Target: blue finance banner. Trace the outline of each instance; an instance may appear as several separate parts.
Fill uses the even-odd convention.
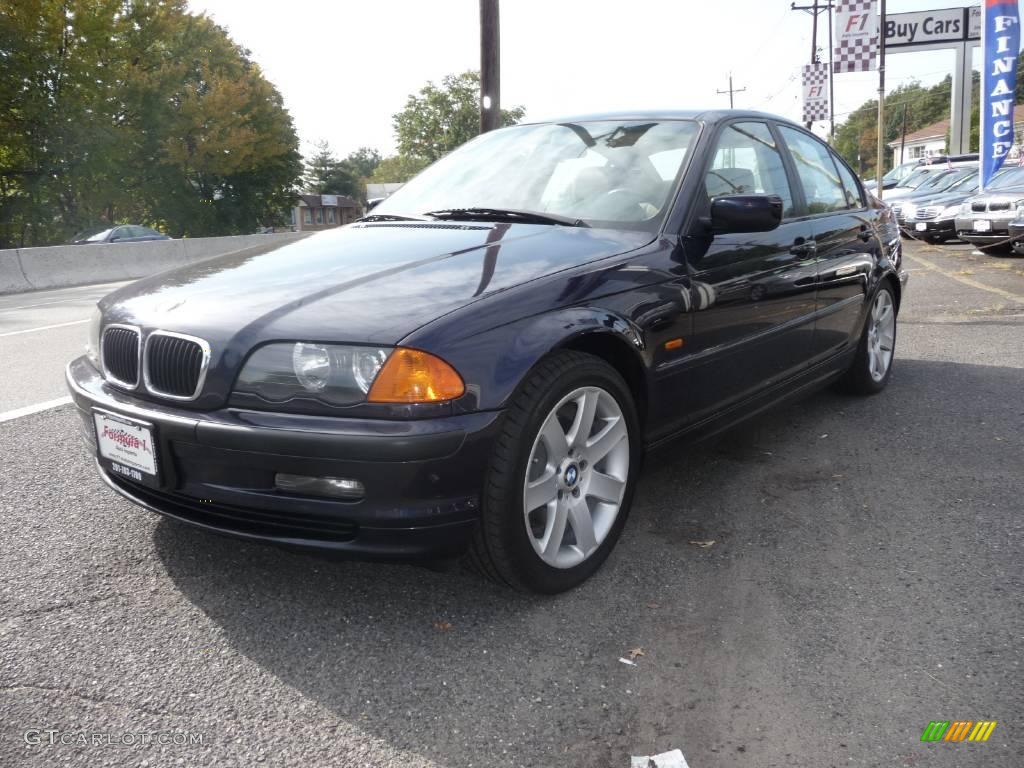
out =
[[[1020,46],[1020,20],[1017,0],[985,0],[982,36],[984,57],[982,67],[981,124],[981,148],[980,157],[982,190],[986,187],[993,175],[999,170],[1014,142],[1014,113],[1017,63]]]

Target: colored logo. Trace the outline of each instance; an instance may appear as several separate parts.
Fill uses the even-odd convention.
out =
[[[926,742],[948,741],[953,742],[969,741],[974,742],[983,742],[988,740],[997,724],[997,721],[931,721],[922,734],[920,740]]]
[[[570,465],[566,471],[565,476],[565,484],[571,487],[575,485],[578,479],[578,468],[574,465]]]

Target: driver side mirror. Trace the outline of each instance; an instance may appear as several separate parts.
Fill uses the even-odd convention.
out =
[[[767,232],[776,229],[782,221],[783,207],[783,200],[778,195],[728,195],[714,198],[711,202],[711,227],[714,234]]]

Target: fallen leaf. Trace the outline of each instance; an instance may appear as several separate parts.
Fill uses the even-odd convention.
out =
[[[628,654],[629,658],[634,660],[638,658],[646,655],[644,650],[642,647],[639,647],[628,650]]]
[[[434,621],[433,626],[436,630],[444,632],[452,631],[454,627],[450,622],[446,621]]]
[[[618,661],[624,664],[631,666],[639,666],[634,662],[632,661],[622,657],[621,656],[618,660]]]
[[[660,608],[660,604],[659,604],[655,602],[651,602],[646,604],[647,609],[656,609]]]
[[[691,540],[687,543],[702,548],[709,548],[716,543],[715,540],[700,541],[698,540]]]

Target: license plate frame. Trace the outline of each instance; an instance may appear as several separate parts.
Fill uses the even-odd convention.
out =
[[[96,454],[98,462],[110,475],[150,487],[157,488],[161,486],[161,477],[156,426],[149,422],[102,409],[92,409],[92,420],[96,436]]]
[[[987,219],[975,219],[973,223],[973,229],[977,232],[990,232],[992,228],[992,222]]]

